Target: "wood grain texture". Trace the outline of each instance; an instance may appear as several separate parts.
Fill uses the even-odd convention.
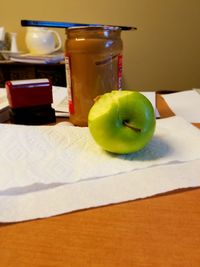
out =
[[[101,267],[110,267],[115,266],[130,267],[200,267],[200,207],[199,203],[200,195],[200,188],[181,190],[141,200],[131,201],[124,203],[80,211],[44,219],[14,224],[0,224],[0,267],[34,267],[38,266],[45,267],[72,267]],[[171,112],[166,107],[164,102],[158,98],[159,104],[159,110],[162,116]]]

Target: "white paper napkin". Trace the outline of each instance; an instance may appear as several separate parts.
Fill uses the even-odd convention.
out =
[[[192,90],[182,91],[174,93],[167,94],[163,94],[162,96],[168,104],[169,106],[176,115],[182,117],[189,122],[197,123],[200,122],[200,97],[199,93],[195,90],[194,89]]]
[[[102,150],[93,140],[87,127],[83,128],[71,126],[36,126],[0,125],[0,159],[0,192],[9,188],[26,187],[36,184],[67,183],[73,183],[78,181],[113,175],[170,163],[175,162],[183,162],[200,159],[200,131],[181,118],[175,117],[171,118],[158,120],[154,137],[150,143],[142,150],[136,153],[125,155],[113,155]]]
[[[119,156],[104,152],[92,139],[87,128],[72,127],[63,125],[51,126],[25,126],[0,124],[0,189],[0,222],[7,222],[28,220],[38,218],[42,218],[76,210],[146,197],[180,188],[200,186],[200,131],[178,116],[166,119],[158,120],[155,135],[149,145],[139,152],[129,155]]]
[[[57,186],[56,184],[46,187],[39,185],[35,186],[32,190],[28,189],[19,191],[5,191],[0,197],[0,222],[16,222],[48,217],[83,209],[100,206],[127,201],[144,198],[154,195],[182,188],[196,187],[200,185],[200,180],[199,176],[200,168],[200,160],[178,164],[173,164],[154,167],[136,171],[129,173],[106,177],[99,179],[93,179],[85,181],[81,181],[73,184],[69,184]],[[30,190],[29,194],[26,190]]]

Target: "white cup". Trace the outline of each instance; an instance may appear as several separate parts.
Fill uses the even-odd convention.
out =
[[[60,49],[62,45],[62,43],[61,39],[59,35],[56,31],[50,30],[46,28],[36,27],[28,27],[27,30],[25,38],[26,45],[30,53],[34,55],[41,55],[50,54]]]

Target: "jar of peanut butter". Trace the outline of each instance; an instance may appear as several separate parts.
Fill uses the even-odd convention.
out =
[[[96,97],[112,90],[120,90],[122,81],[122,48],[123,46],[121,38],[121,29],[118,27],[103,26],[105,27],[84,27],[70,28],[66,29],[66,34],[67,36],[65,46],[65,57],[66,67],[67,87],[69,100],[70,122],[78,126],[87,126],[89,110],[93,104]]]

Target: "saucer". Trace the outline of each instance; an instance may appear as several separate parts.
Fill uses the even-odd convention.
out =
[[[20,52],[12,52],[8,50],[0,50],[0,54],[2,55],[5,60],[9,60],[11,58],[9,57],[16,56],[23,54],[25,52],[18,51]]]

